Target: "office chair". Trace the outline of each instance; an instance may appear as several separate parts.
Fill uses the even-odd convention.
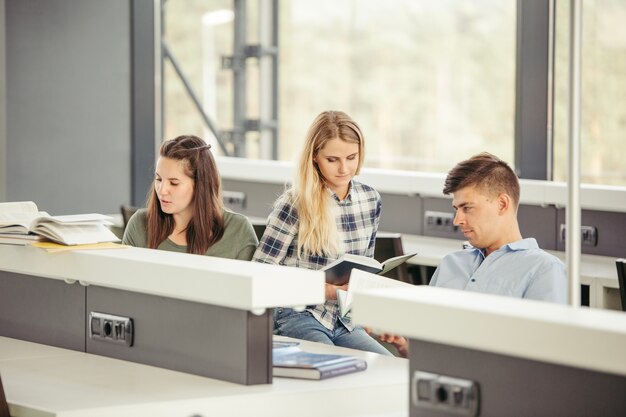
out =
[[[1,376],[0,378],[0,417],[10,417],[8,405],[3,386]]]
[[[131,206],[127,205],[121,205],[120,208],[123,220],[123,225],[125,230],[129,220],[132,216],[140,207]]]
[[[616,262],[620,295],[622,308],[623,311],[626,311],[626,259],[617,259]]]
[[[402,255],[404,254],[400,233],[394,233],[378,232],[376,238],[375,250],[374,257],[377,261],[382,262],[390,258]],[[411,283],[406,263],[405,263],[384,274],[384,276],[404,282]]]
[[[256,223],[253,222],[252,225],[258,240],[260,241],[263,235],[266,228],[266,224]]]

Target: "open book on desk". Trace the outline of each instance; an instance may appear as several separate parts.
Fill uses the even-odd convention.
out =
[[[5,237],[13,235],[25,237],[34,234],[62,244],[69,245],[119,241],[118,237],[106,226],[112,222],[109,216],[94,213],[90,214],[51,216],[46,212],[39,211],[34,202],[12,202],[8,203],[0,203],[0,233]]]
[[[368,363],[361,359],[348,355],[322,354],[306,352],[301,350],[298,342],[273,342],[273,376],[306,379],[319,380],[365,370]]]
[[[360,270],[354,270],[351,275],[347,291],[339,289],[337,291],[337,299],[339,308],[339,312],[342,317],[347,315],[351,309],[352,300],[355,292],[360,290],[382,288],[413,287],[415,285],[404,282],[379,275],[370,273]]]
[[[390,258],[383,262],[379,262],[373,258],[364,256],[346,253],[336,260],[320,269],[326,273],[326,282],[335,285],[342,285],[347,283],[350,279],[350,274],[352,269],[357,269],[372,273],[383,274],[395,268],[408,260],[417,254],[416,252]]]

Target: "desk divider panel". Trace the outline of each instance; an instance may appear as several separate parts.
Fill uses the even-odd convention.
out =
[[[499,416],[619,416],[626,416],[626,377],[594,371],[525,359],[470,349],[412,339],[410,339],[410,366],[411,384],[410,417],[433,417],[471,415],[478,415],[482,417]],[[430,373],[453,378],[459,378],[476,382],[479,390],[479,409],[478,414],[442,407],[436,395],[432,400],[435,404],[431,407],[426,400],[423,406],[416,406],[412,397],[415,389],[413,377],[416,371]],[[492,337],[497,338],[497,328]]]
[[[91,285],[87,289],[86,318],[93,312],[102,313],[131,318],[133,322],[134,334],[132,347],[89,337],[89,323],[86,323],[86,352],[92,353],[243,384],[267,384],[272,382],[271,344],[272,330],[272,311],[268,310],[260,316],[246,311],[170,298],[101,287]]]
[[[85,351],[85,288],[78,283],[68,284],[64,281],[44,278],[9,272],[0,270],[0,335],[13,338],[69,349],[81,351]]]

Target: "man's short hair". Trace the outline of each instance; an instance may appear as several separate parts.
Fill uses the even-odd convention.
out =
[[[484,152],[458,163],[448,174],[444,184],[443,194],[447,195],[463,188],[474,186],[486,193],[494,195],[505,193],[509,195],[513,200],[516,207],[519,203],[520,189],[518,177],[508,164],[494,155]]]

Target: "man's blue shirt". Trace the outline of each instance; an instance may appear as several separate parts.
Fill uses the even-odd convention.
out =
[[[432,277],[430,284],[434,286],[510,296],[520,298],[546,301],[565,304],[567,300],[567,281],[564,264],[556,257],[540,249],[534,238],[527,238],[503,246],[486,257],[481,249],[471,248],[449,254],[444,258]]]

